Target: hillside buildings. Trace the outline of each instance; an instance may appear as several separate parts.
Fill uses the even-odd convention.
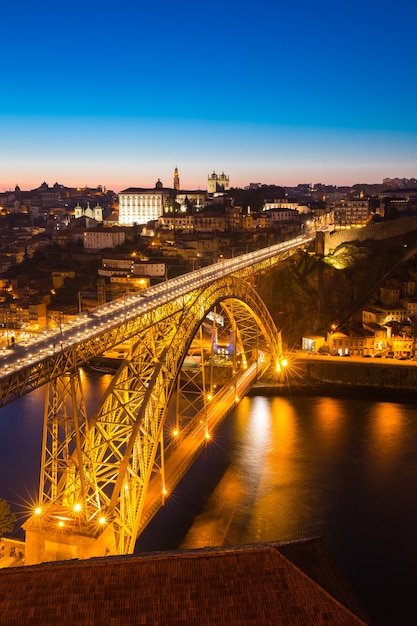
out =
[[[28,306],[49,304],[57,286],[52,284],[51,276],[58,270],[74,271],[81,285],[90,279],[89,291],[96,291],[96,281],[105,282],[113,298],[110,284],[125,283],[125,289],[138,288],[181,272],[173,268],[193,268],[216,261],[222,256],[232,256],[313,229],[329,236],[334,247],[344,233],[335,231],[354,230],[357,237],[382,224],[375,223],[393,215],[397,218],[417,214],[417,192],[412,180],[397,189],[392,183],[385,189],[378,185],[374,195],[367,194],[368,187],[342,188],[308,184],[286,189],[279,186],[251,183],[246,189],[236,189],[230,186],[229,175],[214,172],[207,176],[207,190],[182,190],[179,171],[175,166],[171,185],[166,188],[159,178],[153,188],[130,187],[117,195],[101,187],[68,188],[57,183],[50,187],[46,182],[33,191],[23,191],[17,186],[13,191],[0,193],[0,244],[0,268],[3,273],[30,259],[49,246],[61,252],[51,254],[52,262],[41,267],[42,281],[36,276],[29,275],[25,281],[6,282],[1,293],[3,316],[9,325],[18,323],[14,310],[29,310]],[[408,288],[407,293],[381,291],[381,303],[364,311],[364,325],[369,333],[385,319],[403,324],[417,317],[416,295]],[[376,339],[353,336],[334,348],[345,350],[377,350]],[[83,263],[87,255],[96,265],[93,278],[81,275],[71,264]],[[60,254],[67,259],[65,264],[54,264]],[[134,250],[139,255],[132,264],[130,256]],[[103,254],[107,258],[106,266],[100,266]],[[125,261],[116,258],[124,254]],[[111,255],[114,261],[113,266],[109,261]]]
[[[87,205],[84,209],[78,202],[74,210],[74,216],[76,220],[82,217],[86,217],[90,218],[94,220],[98,223],[103,223],[103,211],[102,207],[98,204],[93,208],[90,207],[90,203],[87,201]]]
[[[29,213],[35,218],[49,215],[53,209],[73,217],[76,206],[79,214],[74,217],[78,217],[88,208],[93,213],[89,216],[97,219],[98,214],[94,215],[94,209],[90,209],[90,206],[99,205],[104,211],[109,210],[115,206],[118,197],[114,192],[103,187],[83,187],[71,188],[58,183],[50,186],[44,181],[38,188],[28,191],[23,191],[17,184],[13,191],[7,191],[0,193],[0,210],[9,213]]]
[[[173,187],[164,187],[163,183],[158,179],[153,189],[131,187],[119,193],[119,224],[124,225],[145,224],[150,221],[156,220],[166,212],[180,211],[185,212],[191,207],[195,210],[198,210],[204,206],[207,198],[207,192],[196,190],[181,190],[178,168],[175,168],[174,172]]]
[[[154,222],[158,229],[173,231],[177,233],[207,232],[220,233],[227,231],[267,230],[279,224],[291,224],[299,226],[301,222],[300,215],[310,212],[308,206],[301,207],[295,200],[266,202],[263,211],[253,212],[249,206],[246,210],[237,205],[230,195],[230,178],[223,172],[219,175],[214,171],[208,176],[207,191],[181,189],[178,168],[174,169],[173,187],[164,187],[159,178],[154,188],[129,188],[119,193],[119,224],[129,226]]]
[[[168,198],[172,193],[172,188],[164,188],[162,182],[158,179],[154,189],[138,188],[129,188],[119,193],[119,223],[125,225],[143,224],[156,219],[163,213],[168,202]]]
[[[334,222],[333,220],[335,230],[351,228],[363,228],[371,220],[370,201],[363,198],[357,199],[343,199],[335,203],[333,208],[334,218]]]

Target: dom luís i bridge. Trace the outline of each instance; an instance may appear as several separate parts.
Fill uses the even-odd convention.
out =
[[[24,525],[26,534],[25,563],[29,564],[60,559],[132,553],[138,536],[184,475],[202,448],[207,445],[217,425],[249,389],[258,376],[268,367],[282,368],[281,338],[268,310],[254,288],[256,273],[268,269],[311,240],[307,237],[298,238],[205,267],[96,308],[80,317],[77,322],[48,333],[29,347],[16,344],[3,354],[0,381],[0,401],[3,406],[41,386],[46,389],[39,492],[33,512]],[[94,415],[87,417],[79,368],[120,344],[129,346]]]

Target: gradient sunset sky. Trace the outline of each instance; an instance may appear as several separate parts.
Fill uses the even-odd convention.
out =
[[[415,36],[417,5],[414,0],[336,2],[215,0],[208,3],[187,0],[150,2],[74,1],[70,3],[19,1],[2,7],[0,119],[0,190],[37,188],[43,181],[71,186],[100,185],[118,191],[131,186],[153,187],[157,179],[171,187],[174,167],[179,168],[182,189],[206,189],[208,173],[228,173],[232,186],[246,186],[250,181],[290,186],[310,182],[340,185],[381,182],[384,177],[417,177],[417,46]]]

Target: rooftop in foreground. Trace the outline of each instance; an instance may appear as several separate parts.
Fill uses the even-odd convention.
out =
[[[309,539],[301,541],[250,545],[227,548],[216,548],[90,559],[85,561],[69,561],[0,570],[1,624],[71,625],[96,625],[109,624],[113,626],[145,624],[201,626],[206,625],[226,626],[257,625],[353,625],[368,624],[369,620],[346,580],[337,568],[320,539]]]

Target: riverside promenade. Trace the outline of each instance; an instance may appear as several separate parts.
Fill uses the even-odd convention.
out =
[[[417,361],[380,358],[317,356],[313,355],[306,357],[297,357],[295,365],[299,373],[303,373],[306,382],[315,383],[328,383],[361,387],[370,387],[396,390],[417,391]]]
[[[278,382],[268,371],[259,382],[255,384],[250,395],[262,389],[262,393],[269,391],[289,388],[293,391],[302,389],[327,393],[331,390],[339,392],[345,390],[351,392],[353,387],[359,392],[376,392],[389,396],[403,394],[403,399],[408,400],[417,390],[417,361],[381,358],[350,357],[323,355],[313,355],[306,352],[299,351],[289,354],[288,359],[288,367],[286,371],[286,380]]]

